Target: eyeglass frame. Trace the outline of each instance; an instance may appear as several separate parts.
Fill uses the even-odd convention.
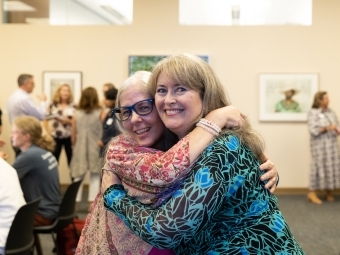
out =
[[[143,99],[145,100],[141,100],[130,106],[123,106],[115,108],[111,111],[111,113],[114,117],[116,119],[121,122],[128,120],[131,116],[133,111],[140,116],[145,116],[149,114],[153,111],[154,103],[155,100],[153,99]],[[150,103],[151,104],[151,108],[150,112],[146,113],[147,114],[142,114],[138,113],[138,112],[135,107],[138,103],[143,102],[146,101]],[[129,110],[129,115],[126,119],[122,120],[117,117],[115,111],[120,110],[122,108]]]

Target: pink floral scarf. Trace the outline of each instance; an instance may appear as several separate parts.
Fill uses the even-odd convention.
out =
[[[106,154],[106,163],[103,169],[113,171],[121,177],[123,185],[128,191],[129,195],[135,197],[143,203],[150,204],[154,202],[156,195],[175,183],[178,179],[182,179],[189,173],[189,137],[186,136],[167,152],[163,152],[153,149],[139,146],[130,136],[125,135],[121,135],[111,141]],[[91,207],[91,211],[87,216],[85,223],[75,254],[97,255],[102,254],[114,255],[118,254],[145,255],[149,254],[153,247],[141,239],[128,228],[119,217],[105,209],[103,202],[102,194],[99,192]]]

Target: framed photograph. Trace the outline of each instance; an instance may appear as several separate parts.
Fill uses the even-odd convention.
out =
[[[154,66],[161,60],[166,57],[168,56],[166,55],[153,55],[155,56],[149,55],[131,55],[133,56],[129,56],[129,76],[135,72],[140,70],[151,71]],[[209,56],[207,55],[197,55],[200,57],[204,60],[209,63]]]
[[[315,94],[318,90],[318,74],[314,73],[301,73],[297,74],[291,73],[293,74],[260,74],[259,77],[260,93],[259,97],[260,101],[260,121],[307,121],[307,113],[311,108]]]
[[[77,71],[46,71],[44,72],[43,73],[43,91],[45,94],[47,98],[47,102],[49,102],[50,103],[54,93],[59,86],[64,84],[68,84],[70,86],[74,99],[74,103],[76,103],[77,104],[80,98],[82,89],[82,73]]]

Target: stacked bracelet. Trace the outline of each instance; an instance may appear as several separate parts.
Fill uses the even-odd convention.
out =
[[[211,133],[216,136],[218,136],[221,131],[221,128],[219,127],[211,121],[205,120],[207,119],[202,118],[196,125],[198,127],[200,127]]]

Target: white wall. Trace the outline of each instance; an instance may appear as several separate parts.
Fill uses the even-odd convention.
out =
[[[328,91],[331,99],[331,106],[340,117],[340,100],[336,100],[340,93],[340,37],[338,30],[340,23],[340,1],[328,0],[313,0],[313,25],[309,27],[283,26],[239,27],[194,27],[178,25],[178,0],[134,0],[134,23],[129,26],[83,26],[79,27],[11,25],[0,25],[0,107],[4,110],[8,96],[16,89],[16,81],[18,74],[25,72],[35,75],[36,87],[33,96],[42,90],[42,72],[47,70],[64,71],[81,70],[83,74],[83,87],[94,86],[100,89],[103,83],[110,81],[118,85],[122,83],[128,74],[128,55],[147,54],[158,55],[169,54],[177,50],[185,50],[195,54],[206,54],[210,56],[210,62],[228,91],[234,104],[249,116],[255,129],[261,133],[266,141],[267,154],[276,164],[280,173],[280,187],[293,188],[304,188],[308,186],[310,162],[309,137],[306,122],[287,123],[267,122],[259,122],[259,93],[258,74],[270,72],[281,73],[317,72],[320,77],[320,89]],[[61,183],[69,183],[66,165],[64,158],[61,167]],[[4,118],[4,131],[2,137],[9,143],[10,129],[6,115]],[[9,144],[4,148],[11,156],[8,161],[13,162],[13,153]]]

